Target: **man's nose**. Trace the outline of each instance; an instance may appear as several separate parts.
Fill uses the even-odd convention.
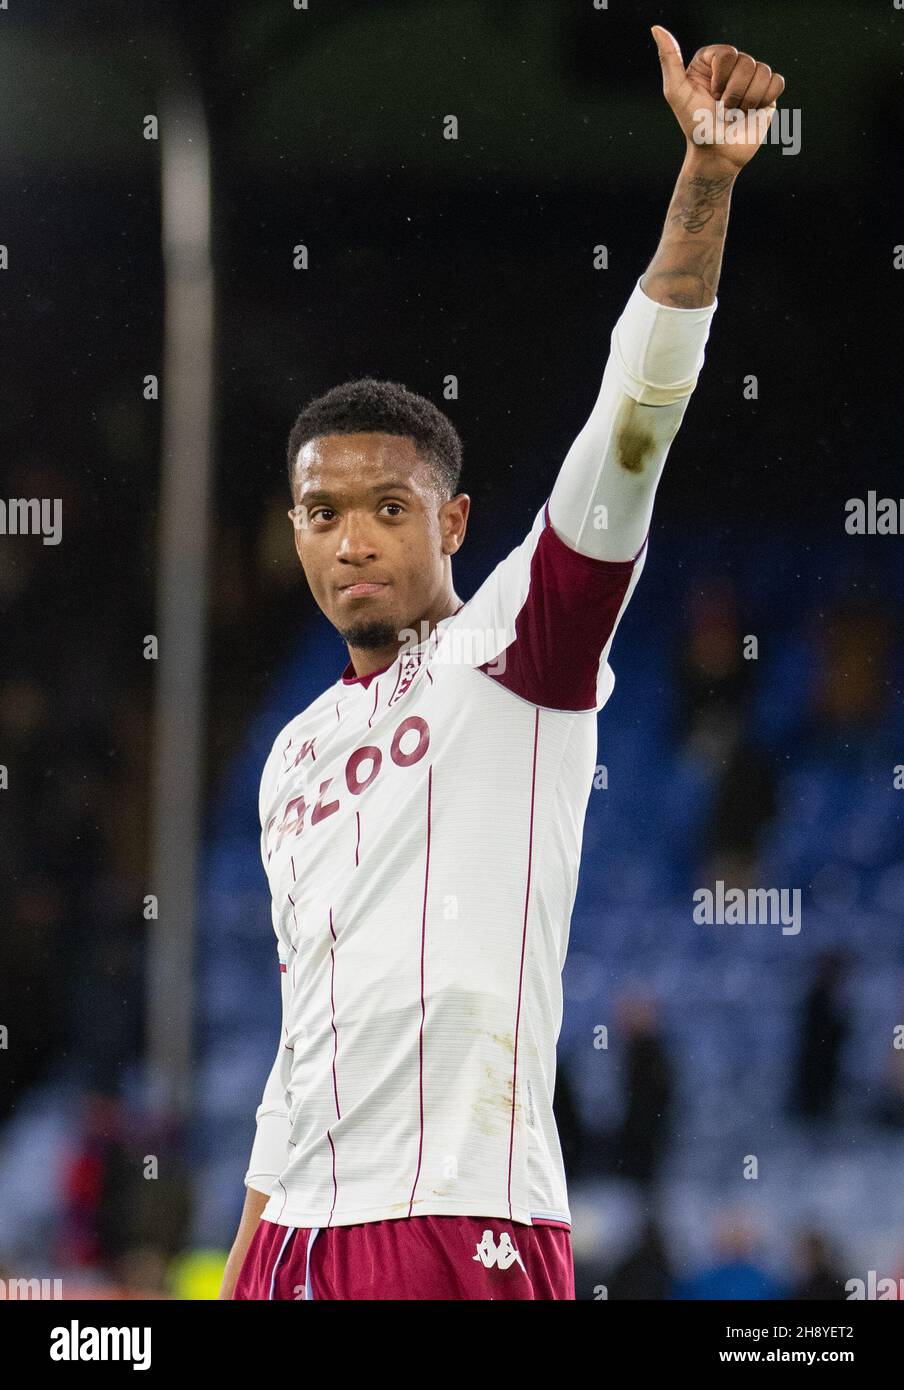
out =
[[[348,560],[360,560],[373,554],[375,548],[372,534],[368,521],[353,512],[348,512],[344,520],[340,532],[337,554]]]

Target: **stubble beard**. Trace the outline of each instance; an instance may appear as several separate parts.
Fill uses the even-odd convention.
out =
[[[387,620],[372,620],[368,622],[362,622],[337,629],[341,637],[349,646],[362,650],[378,650],[399,641],[399,634],[396,626]]]

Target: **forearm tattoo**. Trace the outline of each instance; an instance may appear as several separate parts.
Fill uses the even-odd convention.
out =
[[[693,234],[702,230],[714,215],[718,202],[733,182],[732,176],[710,177],[694,175],[678,196],[678,204],[673,217],[684,230]]]

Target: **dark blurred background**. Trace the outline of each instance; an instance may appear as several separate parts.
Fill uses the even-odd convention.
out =
[[[67,10],[38,0],[1,16],[0,74],[3,387],[2,498],[62,498],[62,543],[0,535],[0,889],[0,1275],[63,1275],[66,1292],[210,1297],[240,1211],[254,1116],[278,1031],[278,985],[256,819],[258,775],[275,733],[341,671],[348,653],[312,603],[293,553],[284,443],[300,405],[332,384],[366,374],[403,381],[447,410],[463,437],[472,519],[455,586],[466,597],[526,531],[596,398],[614,322],[655,250],[684,146],[663,96],[650,23],[669,25],[689,59],[706,42],[728,41],[781,71],[801,128],[797,155],[768,144],[738,181],[707,361],[660,487],[647,567],[612,651],[617,687],[600,720],[601,786],[591,794],[566,986],[556,1106],[569,1176],[579,1297],[843,1297],[846,1279],[904,1275],[904,1054],[893,1043],[904,1016],[904,845],[895,767],[904,761],[901,538],[847,533],[847,499],[900,495],[900,181],[903,16],[889,3],[593,3],[589,0],[254,3],[155,7],[91,0]],[[160,149],[142,125],[176,91],[195,94],[210,143],[215,318],[214,398],[203,757],[203,828],[193,974],[193,1095],[189,1119],[149,1103],[145,1060],[150,852],[156,663],[143,658],[144,636],[159,632],[161,401],[144,399],[145,376],[161,373],[165,342]],[[691,893],[717,881],[801,890],[803,927],[696,925]],[[459,139],[443,139],[445,115],[459,117]],[[459,377],[459,400],[442,397],[448,373]]]

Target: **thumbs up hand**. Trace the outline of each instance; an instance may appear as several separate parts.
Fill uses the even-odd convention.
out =
[[[663,91],[690,145],[702,152],[709,151],[738,170],[749,162],[765,138],[776,108],[776,103],[785,86],[784,78],[765,64],[727,44],[712,44],[698,50],[686,70],[678,42],[668,30],[657,24],[651,31],[656,42],[662,69]],[[732,110],[744,113],[745,119],[731,115]]]

